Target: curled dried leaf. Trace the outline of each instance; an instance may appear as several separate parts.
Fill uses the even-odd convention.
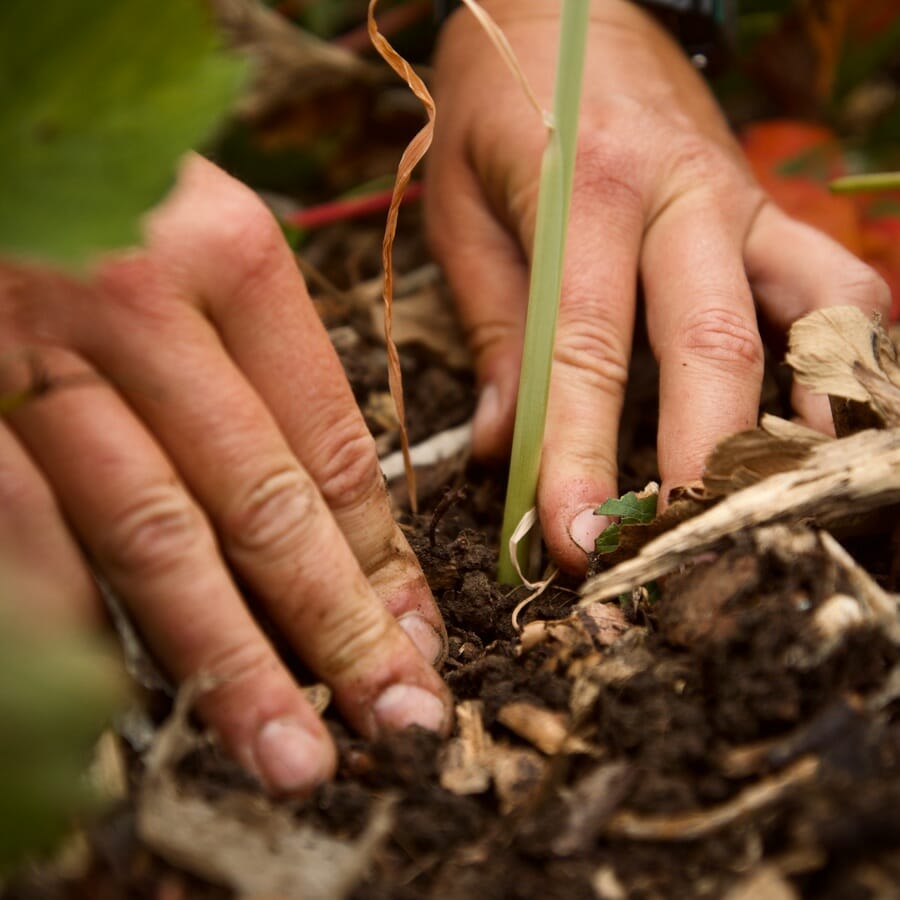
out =
[[[865,404],[888,426],[900,424],[900,364],[895,346],[877,318],[871,321],[856,307],[845,306],[818,310],[795,322],[790,331],[789,348],[786,361],[794,370],[797,381],[817,393]]]
[[[429,149],[433,138],[435,111],[434,101],[422,80],[404,58],[400,56],[379,30],[375,18],[375,11],[378,0],[370,0],[368,8],[368,32],[374,47],[390,66],[407,84],[423,105],[427,116],[427,122],[413,138],[401,157],[389,207],[382,248],[382,262],[384,270],[384,328],[388,362],[389,386],[396,410],[410,502],[413,512],[417,511],[416,477],[410,454],[399,353],[392,335],[394,275],[393,268],[393,244],[395,239],[400,206],[411,179],[413,171]]]

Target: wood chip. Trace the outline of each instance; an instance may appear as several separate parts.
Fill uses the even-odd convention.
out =
[[[498,721],[519,737],[527,741],[546,755],[554,755],[563,751],[566,747],[569,736],[566,715],[549,710],[527,702],[514,702],[501,707],[497,714]]]
[[[440,767],[440,783],[443,788],[457,795],[467,795],[484,793],[490,788],[493,770],[493,744],[489,735],[485,732],[482,715],[482,704],[478,701],[464,701],[456,706],[458,736],[446,744]]]

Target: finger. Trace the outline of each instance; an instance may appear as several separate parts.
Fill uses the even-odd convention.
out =
[[[141,631],[163,665],[178,681],[203,673],[213,675],[219,686],[200,699],[198,707],[205,720],[218,731],[228,749],[276,790],[302,790],[329,776],[335,768],[335,753],[329,735],[254,622],[224,567],[210,526],[159,449],[122,401],[98,379],[96,387],[54,392],[12,414],[11,422],[52,484],[70,521],[101,571],[127,603]],[[86,371],[83,364],[60,352],[43,352],[48,370],[60,375]]]
[[[262,399],[289,449],[302,463],[318,487],[376,592],[431,663],[443,657],[446,638],[441,618],[413,552],[395,522],[370,435],[350,389],[339,360],[306,291],[295,262],[274,219],[251,191],[198,157],[185,165],[179,188],[151,222],[148,231],[154,258],[192,297],[201,299],[231,357]],[[257,439],[249,430],[236,439],[251,456]],[[219,419],[214,409],[197,412],[204,419]]]
[[[100,622],[102,608],[96,587],[77,545],[69,533],[50,488],[19,442],[4,423],[0,420],[0,573],[3,600],[13,611],[39,626],[54,629],[74,626],[89,627]],[[9,382],[6,371],[0,381],[0,392],[9,393]]]
[[[692,481],[701,476],[707,455],[723,436],[755,426],[763,371],[763,349],[756,323],[754,307],[740,252],[741,239],[728,221],[724,221],[707,199],[695,193],[671,205],[654,224],[645,242],[641,266],[646,293],[649,338],[660,365],[660,415],[658,451],[664,498],[671,487]]]
[[[129,400],[163,446],[186,485],[212,520],[225,555],[264,602],[271,617],[304,661],[333,688],[337,705],[355,728],[370,736],[383,727],[402,727],[412,724],[443,731],[447,716],[445,687],[438,675],[376,596],[312,479],[299,463],[260,398],[225,353],[211,324],[185,303],[173,303],[151,268],[139,261],[121,265],[105,282],[120,302],[104,304],[95,317],[88,349],[118,384],[138,367],[150,390],[129,392]],[[374,469],[378,465],[373,448],[356,441],[353,449]],[[296,372],[297,380],[323,377],[320,369]],[[145,313],[165,309],[164,315]]]
[[[639,247],[642,235],[642,210],[639,195],[627,184],[610,176],[604,162],[584,153],[578,158],[567,242],[563,288],[558,320],[538,498],[544,537],[555,560],[568,571],[583,572],[597,536],[610,521],[593,513],[599,503],[616,493],[618,425],[624,398],[632,342]]]
[[[466,155],[444,145],[435,145],[436,157],[429,162],[426,177],[425,208],[429,242],[447,277],[475,362],[479,399],[473,423],[472,451],[478,459],[500,459],[508,454],[512,438],[528,292],[528,264],[519,242],[495,217],[474,174],[465,162]]]
[[[761,310],[769,322],[785,333],[796,319],[814,310],[836,305],[856,305],[868,316],[879,312],[887,322],[891,301],[890,289],[876,272],[822,232],[789,217],[770,202],[762,208],[748,234],[744,247],[746,271]],[[828,398],[813,394],[795,383],[792,394],[794,409],[808,424],[823,431],[833,431]]]

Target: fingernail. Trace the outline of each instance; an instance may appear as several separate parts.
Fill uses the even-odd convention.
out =
[[[255,741],[255,757],[261,776],[268,786],[277,792],[293,792],[308,789],[326,780],[331,776],[333,767],[333,750],[321,739],[314,736],[294,719],[279,719],[268,722],[260,730]]]
[[[575,543],[586,553],[594,552],[596,539],[599,535],[610,523],[609,517],[594,514],[595,507],[591,506],[578,513],[572,521],[569,531],[570,536]]]
[[[417,725],[430,731],[441,732],[444,728],[447,712],[443,701],[433,694],[421,688],[403,684],[395,684],[384,691],[373,706],[374,715],[379,727],[391,730],[400,730],[412,725]]]
[[[408,613],[397,619],[398,623],[410,638],[423,657],[432,665],[436,665],[444,655],[445,647],[442,635],[419,613]]]
[[[473,420],[473,432],[479,434],[486,430],[490,432],[495,427],[500,415],[500,397],[498,387],[493,383],[489,383],[481,390],[479,400]]]

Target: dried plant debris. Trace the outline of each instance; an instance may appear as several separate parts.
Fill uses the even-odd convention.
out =
[[[796,380],[814,392],[867,405],[885,427],[900,426],[900,365],[896,348],[878,320],[869,321],[858,308],[847,306],[819,310],[797,321],[790,330],[790,349],[785,361],[793,368]]]
[[[795,423],[770,415],[763,415],[759,429],[739,433],[720,442],[707,460],[702,482],[708,497],[713,498],[722,497],[755,484],[770,476],[794,469],[805,462],[815,447],[832,440],[829,436]]]
[[[731,537],[749,529],[780,522],[812,519],[825,526],[900,502],[900,432],[894,426],[900,419],[900,373],[895,345],[877,322],[869,322],[856,308],[836,308],[815,312],[794,325],[788,359],[802,384],[843,400],[864,404],[887,428],[881,431],[868,430],[836,441],[778,417],[764,416],[760,428],[725,439],[710,457],[704,477],[704,492],[694,497],[703,504],[724,496],[725,500],[672,530],[657,526],[656,533],[667,532],[640,547],[636,556],[589,580],[583,588],[586,603],[629,591],[672,571],[702,552],[721,549]]]
[[[202,684],[183,688],[171,718],[159,732],[155,743],[149,752],[137,810],[137,829],[145,844],[168,861],[188,871],[233,889],[239,896],[266,896],[302,900],[341,900],[349,895],[365,874],[374,855],[389,833],[393,820],[389,798],[375,803],[363,833],[354,840],[329,835],[294,818],[289,807],[276,805],[258,793],[232,791],[217,797],[206,798],[179,783],[174,770],[183,757],[202,743],[202,739],[189,725],[186,718],[197,693],[210,687]]]
[[[821,525],[831,525],[852,516],[900,503],[900,428],[882,431],[869,431],[814,446],[799,467],[773,475],[728,496],[717,505],[645,545],[636,557],[588,580],[582,589],[583,604],[616,596],[665,575],[704,552],[721,549],[744,531],[775,523],[813,519]]]
[[[297,106],[321,92],[363,84],[372,84],[384,79],[384,73],[380,68],[348,51],[294,26],[284,17],[256,0],[211,0],[211,8],[219,26],[231,46],[246,53],[254,63],[254,78],[252,86],[239,101],[237,113],[247,119],[258,121]]]

